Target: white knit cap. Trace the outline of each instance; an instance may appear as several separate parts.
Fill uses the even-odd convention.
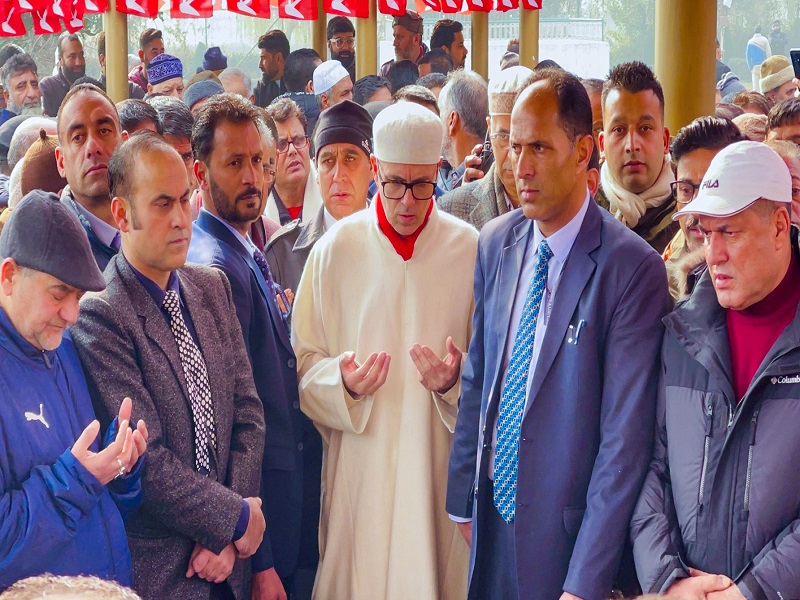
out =
[[[794,77],[794,69],[791,63],[787,57],[780,55],[773,55],[765,60],[760,67],[760,90],[763,95],[780,87],[786,83],[791,82]]]
[[[534,71],[524,66],[514,66],[500,71],[497,75],[489,80],[488,84],[489,106],[489,112],[490,116],[499,115],[510,115],[512,110],[517,93],[525,81]]]
[[[717,217],[728,217],[742,212],[759,199],[764,199],[789,204],[792,200],[792,185],[790,173],[783,160],[776,152],[763,143],[751,141],[743,141],[728,146],[718,153],[713,159],[704,177],[697,197],[674,215],[674,219],[689,214],[696,214]]]
[[[343,79],[349,77],[349,73],[338,60],[328,60],[318,65],[313,72],[313,86],[315,95],[320,95],[328,91]]]
[[[373,123],[373,154],[380,161],[400,164],[417,165],[437,165],[441,157],[443,127],[440,118],[429,109],[413,102],[401,101],[386,108],[378,114]]]

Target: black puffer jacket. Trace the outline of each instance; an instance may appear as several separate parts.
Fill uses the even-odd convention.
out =
[[[666,327],[662,356],[662,381],[659,389],[656,443],[653,459],[632,520],[631,533],[638,576],[645,592],[663,592],[676,580],[688,576],[687,566],[732,577],[747,599],[800,599],[800,366],[800,316],[796,315],[767,355],[744,397],[738,403],[733,389],[725,312],[718,304],[709,273],[705,271],[690,298],[664,319]],[[798,253],[797,236],[793,232],[793,250]]]

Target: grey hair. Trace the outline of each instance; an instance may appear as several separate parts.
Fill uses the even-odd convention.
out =
[[[224,88],[224,81],[236,78],[241,79],[244,85],[247,90],[248,94],[252,94],[253,91],[251,78],[241,69],[234,67],[228,67],[221,72],[218,77],[223,84]]]
[[[32,57],[26,53],[12,55],[3,66],[2,71],[2,85],[5,90],[10,90],[10,79],[23,73],[31,71],[38,77],[38,69],[36,64]]]
[[[480,139],[485,138],[487,129],[486,118],[489,113],[487,84],[479,74],[459,69],[451,72],[448,76],[447,82],[439,94],[439,107],[443,122],[446,122],[452,112],[456,112],[460,117],[466,131]]]
[[[48,135],[56,135],[55,130],[56,124],[53,119],[42,117],[32,117],[21,123],[14,133],[9,148],[7,157],[9,168],[13,170],[16,165],[24,156],[27,151],[40,136],[40,129],[50,130],[52,133],[48,132]]]

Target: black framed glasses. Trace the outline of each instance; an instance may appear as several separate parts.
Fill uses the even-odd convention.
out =
[[[394,200],[401,200],[405,195],[410,188],[413,198],[421,201],[428,200],[434,195],[435,189],[435,184],[431,182],[420,182],[410,183],[395,181],[382,181],[381,184],[383,198]]]
[[[328,40],[332,45],[338,49],[345,47],[352,48],[354,47],[355,39],[354,37],[343,37],[339,38],[332,38]]]
[[[683,179],[671,182],[670,186],[677,203],[682,204],[687,204],[695,198],[701,186],[700,184],[696,184],[691,181]]]
[[[290,143],[297,151],[307,146],[309,137],[298,135],[291,138],[279,138],[277,142],[277,153],[285,153],[288,151]]]

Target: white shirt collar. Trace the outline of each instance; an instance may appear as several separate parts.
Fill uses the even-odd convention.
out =
[[[326,207],[324,209],[324,223],[326,231],[331,229],[331,228],[337,221],[329,212]]]

